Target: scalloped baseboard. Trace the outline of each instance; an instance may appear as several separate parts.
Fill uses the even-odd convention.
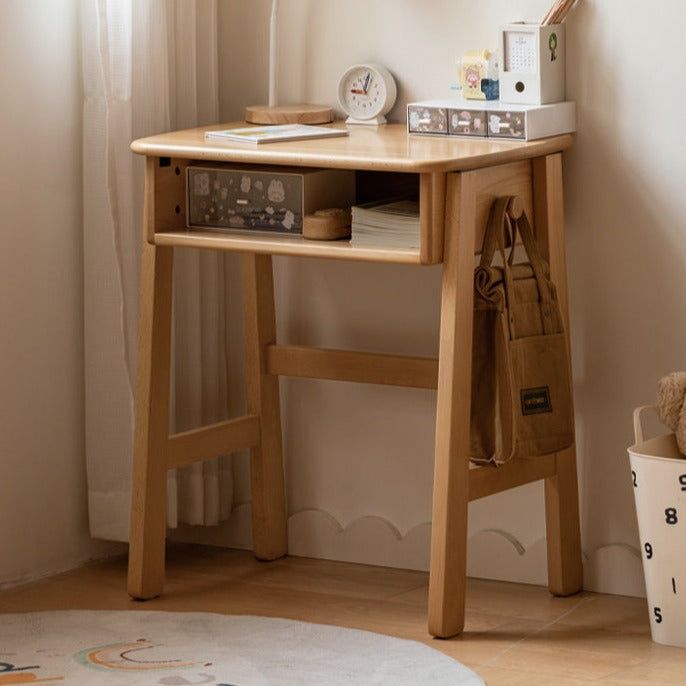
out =
[[[289,519],[289,551],[291,555],[424,571],[428,570],[431,528],[430,523],[421,523],[403,534],[390,522],[378,516],[363,516],[343,526],[329,513],[323,510],[310,509],[292,514]],[[512,533],[498,529],[485,529],[473,533],[469,539],[467,574],[473,577],[540,585],[547,584],[547,555],[545,538],[524,546]],[[585,556],[585,589],[601,592],[640,597],[646,596],[639,552],[627,544],[611,543],[600,547]],[[251,548],[250,505],[244,503],[235,509],[230,520],[217,527],[181,527],[169,536],[174,540],[245,549]]]

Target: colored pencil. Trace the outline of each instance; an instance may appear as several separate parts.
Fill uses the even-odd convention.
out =
[[[579,0],[556,0],[541,22],[541,25],[545,25],[558,24],[564,22],[569,13],[578,1]]]

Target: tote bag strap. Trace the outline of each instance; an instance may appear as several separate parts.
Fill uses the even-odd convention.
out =
[[[509,313],[510,331],[512,338],[516,338],[511,307],[515,304],[514,285],[511,271],[517,239],[517,232],[521,236],[523,247],[534,274],[540,298],[544,331],[549,334],[558,332],[554,315],[554,292],[548,278],[545,263],[540,254],[531,225],[525,212],[518,219],[513,221],[508,214],[508,208],[514,196],[501,196],[493,203],[485,236],[480,263],[480,267],[491,267],[496,251],[501,254],[503,261],[503,272],[506,301]],[[509,257],[505,254],[508,241],[511,247]]]
[[[537,243],[526,213],[524,212],[514,224],[514,231],[519,233],[521,237],[523,246],[534,273],[542,302],[549,303],[553,300],[551,285],[546,273],[545,263],[540,254]],[[512,239],[513,250],[510,256],[512,259],[516,235],[513,235]]]
[[[523,246],[529,262],[532,267],[542,302],[549,302],[553,299],[549,281],[546,276],[545,264],[541,256],[530,224],[526,213],[522,214],[518,220],[512,221],[508,213],[508,206],[515,196],[503,196],[496,199],[492,206],[483,245],[480,263],[480,267],[491,267],[496,251],[501,252],[505,258],[506,237],[510,245],[510,253],[509,258],[505,260],[503,267],[507,270],[513,263],[517,232],[521,237]]]
[[[557,305],[554,293],[554,288],[548,276],[548,270],[545,262],[540,254],[534,234],[526,213],[523,213],[515,223],[514,229],[519,231],[528,260],[532,267],[537,284],[541,305],[540,303],[542,317],[543,329],[546,334],[552,334],[559,333],[561,320],[557,313]]]
[[[506,252],[506,237],[512,237],[513,242],[516,235],[516,231],[507,212],[510,197],[505,196],[496,199],[492,205],[484,240],[480,262],[480,268],[487,268],[492,266],[496,251],[502,256],[505,303],[507,314],[507,324],[511,340],[515,337],[515,325],[512,307],[514,295],[514,283]]]
[[[509,309],[514,297],[514,286],[512,274],[508,264],[508,259],[506,253],[506,236],[510,240],[513,247],[517,232],[513,226],[507,210],[511,197],[504,196],[496,199],[492,206],[484,241],[480,263],[480,267],[485,268],[492,266],[496,251],[501,254],[503,265],[503,276],[505,284],[505,290],[506,304]]]
[[[480,262],[480,267],[491,267],[496,251],[500,251],[501,244],[503,257],[505,248],[504,238],[505,222],[510,220],[507,214],[508,205],[510,201],[510,197],[499,197],[493,202],[485,235],[482,250]]]

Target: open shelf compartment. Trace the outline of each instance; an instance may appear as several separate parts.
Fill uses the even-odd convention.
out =
[[[295,236],[260,234],[237,231],[190,229],[186,227],[186,167],[197,163],[191,160],[157,157],[148,157],[146,161],[146,232],[148,241],[157,245],[177,247],[234,251],[361,261],[425,265],[441,263],[443,256],[443,238],[445,211],[446,173],[428,173],[422,174],[368,171],[356,172],[357,202],[362,203],[387,197],[412,195],[420,200],[420,248],[379,245],[355,246],[349,240],[329,241],[314,241]],[[242,166],[227,163],[227,167],[235,168]]]

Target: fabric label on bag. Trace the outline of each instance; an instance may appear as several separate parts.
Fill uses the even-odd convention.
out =
[[[535,414],[548,413],[552,412],[552,406],[550,398],[549,386],[526,389],[521,389],[521,400],[522,414],[526,416]]]

